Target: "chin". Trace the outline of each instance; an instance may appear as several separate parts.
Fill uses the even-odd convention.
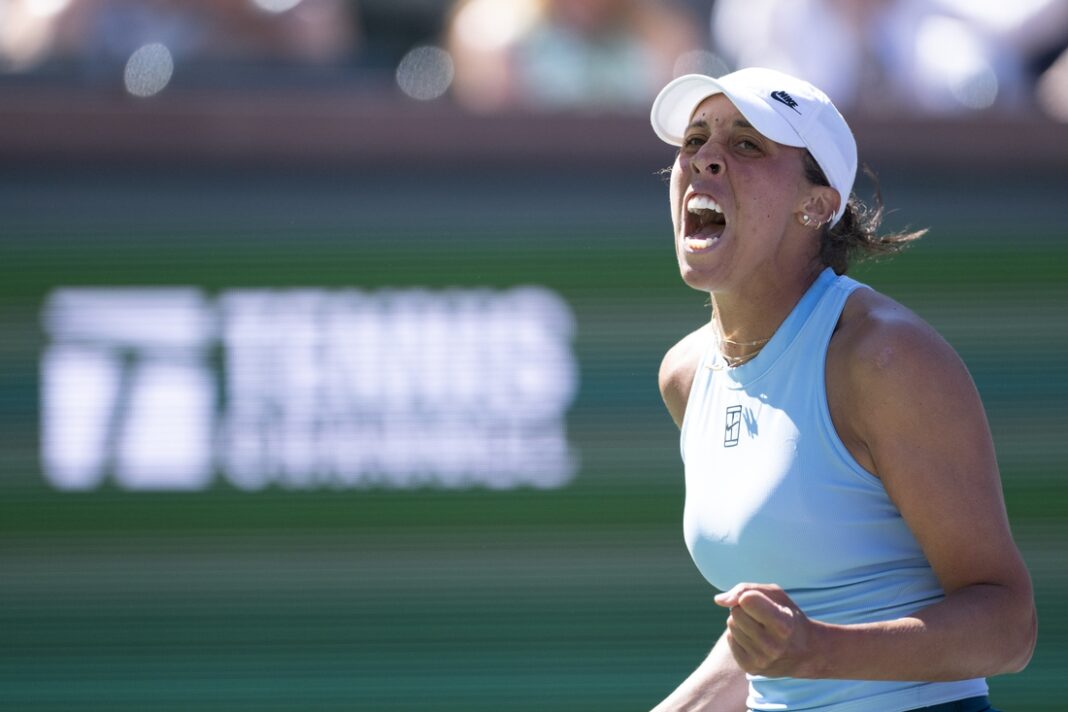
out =
[[[706,272],[700,271],[684,263],[680,263],[680,275],[684,284],[691,288],[701,292],[710,293],[715,290],[717,280]]]

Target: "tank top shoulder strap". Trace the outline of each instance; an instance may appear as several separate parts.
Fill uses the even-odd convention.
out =
[[[805,329],[807,338],[819,347],[825,349],[838,323],[846,303],[854,291],[867,286],[845,275],[840,275],[835,277],[813,309]]]

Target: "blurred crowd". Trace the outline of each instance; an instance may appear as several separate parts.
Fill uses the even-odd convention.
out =
[[[0,97],[4,83],[67,82],[101,88],[122,88],[142,96],[208,83],[230,85],[322,81],[403,92],[416,99],[451,101],[477,112],[519,110],[644,111],[657,90],[672,77],[689,72],[719,74],[744,66],[767,66],[798,74],[823,87],[847,113],[957,115],[972,112],[1038,112],[1068,122],[1068,0],[607,0],[0,0]]]

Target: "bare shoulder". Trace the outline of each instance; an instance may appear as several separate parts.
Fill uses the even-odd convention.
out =
[[[902,385],[902,380],[907,381],[965,373],[964,366],[954,350],[936,330],[916,314],[889,297],[870,289],[860,289],[853,293],[845,306],[828,353],[829,365],[835,366],[834,373],[846,375],[857,384],[876,389],[891,385]]]
[[[659,371],[659,386],[664,402],[676,425],[681,427],[695,372],[707,347],[710,327],[706,325],[687,335],[672,347],[664,356]]]
[[[832,417],[842,439],[861,465],[882,476],[875,451],[881,444],[880,439],[903,434],[902,428],[954,422],[960,423],[961,412],[971,412],[975,431],[986,428],[985,415],[973,382],[964,364],[950,344],[932,327],[916,314],[887,296],[864,288],[853,293],[846,305],[828,350],[827,361],[827,395]]]

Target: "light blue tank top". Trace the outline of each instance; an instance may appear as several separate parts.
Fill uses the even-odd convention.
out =
[[[724,591],[741,582],[779,584],[810,618],[838,624],[880,621],[906,616],[945,597],[922,550],[878,478],[862,468],[844,446],[832,424],[826,397],[825,366],[827,347],[848,296],[862,284],[827,269],[820,275],[755,359],[737,367],[727,368],[714,342],[697,368],[681,431],[686,487],[684,538],[698,569],[713,586]],[[829,712],[895,712],[988,693],[985,679],[940,683],[809,680],[750,676],[749,707],[755,710],[819,710]]]

